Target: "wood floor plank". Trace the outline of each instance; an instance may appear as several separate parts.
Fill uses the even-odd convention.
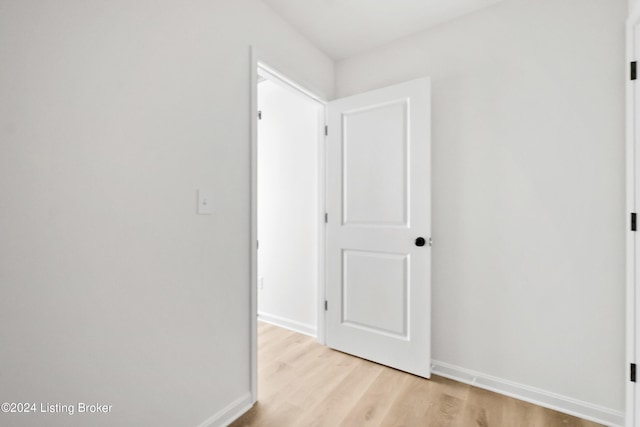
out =
[[[333,389],[343,381],[357,366],[359,360],[351,357],[346,357],[341,353],[336,352],[326,365],[322,366],[322,369],[315,371],[306,378],[306,384],[300,384],[299,386],[289,399],[294,404],[304,408],[309,409],[316,406],[318,402],[331,393]],[[333,349],[328,351],[333,354]]]
[[[427,419],[429,413],[433,411],[435,404],[432,385],[428,380],[408,374],[404,373],[405,378],[383,419],[380,424],[380,426],[390,427],[395,426],[406,426],[417,425]]]
[[[343,421],[341,425],[346,427],[353,426],[379,426],[388,412],[400,391],[409,379],[405,373],[392,369],[383,369],[365,392],[363,396],[355,405]]]
[[[514,399],[508,399],[503,406],[503,422],[506,426],[510,424],[524,427],[536,427],[537,419],[538,418],[535,409],[535,405]]]
[[[305,375],[310,371],[321,369],[316,361],[316,356],[320,355],[323,349],[312,343],[297,347],[295,352],[287,354],[288,358],[283,358],[275,359],[275,362],[265,363],[259,363],[258,366],[262,370],[259,376],[259,395],[261,399],[267,399],[271,396],[277,393],[281,394],[283,390],[289,389],[299,381],[303,380],[308,381]]]
[[[249,411],[233,423],[232,427],[438,427],[597,427],[597,424],[495,393],[434,375],[428,380],[336,351],[319,344],[313,338],[260,322],[258,326],[259,347],[258,360],[258,403]]]
[[[466,403],[464,409],[460,425],[463,426],[476,427],[480,427],[499,426],[503,424],[497,423],[491,423],[488,418],[486,409],[482,407],[475,405]]]
[[[310,406],[307,413],[299,421],[298,425],[302,425],[310,427],[334,427],[340,425],[351,409],[359,400],[377,376],[378,376],[384,367],[364,360],[359,360],[351,371],[325,395],[324,399],[319,399],[316,403]]]
[[[493,392],[475,387],[470,386],[463,414],[462,425],[482,427],[505,425],[503,421],[503,416],[504,408],[510,398]]]
[[[259,340],[258,351],[269,351],[274,353],[278,353],[286,349],[291,345],[298,342],[305,340],[305,338],[311,338],[306,336],[292,331],[286,330],[283,334],[276,339],[269,339]]]
[[[435,409],[430,411],[426,426],[427,425],[435,425],[445,427],[450,427],[459,425],[462,419],[462,413],[464,406],[464,401],[461,399],[447,394],[443,394],[438,397]],[[417,423],[411,425],[418,425]]]
[[[538,412],[538,417],[539,421],[536,427],[595,427],[600,425],[598,424],[572,416],[555,411],[548,410],[540,407],[536,407],[536,411]]]

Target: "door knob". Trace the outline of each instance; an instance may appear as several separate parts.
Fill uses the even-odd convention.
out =
[[[415,241],[415,245],[419,247],[421,247],[425,245],[426,241],[423,237],[418,237]]]

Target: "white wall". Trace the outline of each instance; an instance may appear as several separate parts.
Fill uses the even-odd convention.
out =
[[[263,113],[258,128],[258,239],[260,243],[258,254],[258,313],[263,320],[313,335],[317,332],[318,240],[318,169],[319,163],[318,150],[319,124],[321,105],[272,81],[267,80],[258,84],[258,109]]]
[[[431,76],[433,85],[433,359],[451,365],[604,407],[619,415],[624,408],[624,242],[625,222],[624,199],[624,22],[628,8],[625,0],[509,0],[496,6],[336,64],[336,85],[340,97],[422,76]]]
[[[250,44],[254,44],[268,62],[328,98],[333,94],[333,63],[257,0],[124,1],[126,0],[0,1],[0,293],[0,402],[101,403],[113,405],[111,414],[88,416],[50,414],[0,415],[1,425],[24,426],[127,425],[196,426],[232,402],[249,395],[250,376],[250,119]],[[214,216],[196,216],[196,189],[211,188],[216,203]]]

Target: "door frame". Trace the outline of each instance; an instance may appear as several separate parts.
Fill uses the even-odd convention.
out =
[[[636,211],[636,193],[640,186],[640,177],[636,172],[639,167],[636,151],[640,143],[636,130],[640,128],[640,120],[638,116],[640,110],[636,104],[635,89],[636,82],[630,80],[630,63],[637,60],[636,51],[640,46],[636,46],[635,37],[636,27],[640,32],[640,7],[636,7],[630,14],[626,24],[626,60],[624,66],[624,76],[626,88],[626,204],[625,216],[626,238],[626,329],[625,374],[624,378],[626,399],[625,422],[626,427],[640,426],[640,410],[637,406],[636,383],[630,381],[630,367],[632,363],[638,363],[636,347],[640,341],[640,329],[637,324],[638,312],[640,306],[637,301],[640,291],[636,272],[637,264],[636,232],[631,232],[629,226],[631,213]]]
[[[250,341],[250,376],[252,405],[257,402],[258,390],[257,380],[258,376],[257,361],[258,357],[257,332],[258,270],[257,266],[258,256],[258,240],[257,213],[258,181],[257,177],[258,157],[258,121],[257,117],[258,105],[257,101],[258,93],[258,70],[266,74],[272,79],[294,91],[321,105],[318,130],[318,150],[317,154],[318,168],[318,210],[317,215],[318,245],[317,312],[317,341],[325,345],[325,312],[324,308],[325,292],[325,223],[324,219],[326,210],[325,193],[326,168],[325,151],[326,136],[324,131],[327,120],[327,103],[325,99],[290,77],[293,74],[281,72],[279,68],[273,68],[253,45],[251,49],[250,90],[251,101],[250,122],[250,137],[251,141],[250,154],[251,173],[250,194],[251,225],[249,246],[250,250]]]

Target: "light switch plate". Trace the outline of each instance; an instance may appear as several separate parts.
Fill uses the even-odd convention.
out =
[[[199,189],[197,193],[198,193],[198,206],[197,213],[200,215],[210,215],[214,213],[213,210],[214,209],[213,202],[213,197],[212,192],[205,190]]]

